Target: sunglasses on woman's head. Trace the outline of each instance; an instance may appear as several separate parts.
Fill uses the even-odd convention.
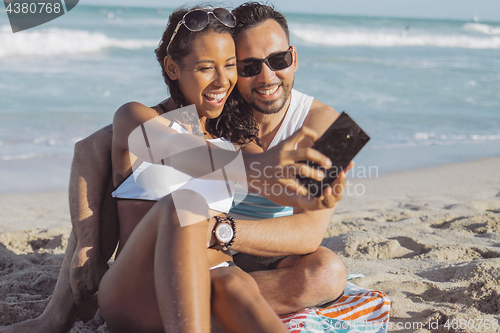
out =
[[[217,7],[212,9],[195,9],[188,12],[184,15],[181,21],[179,21],[166,48],[167,54],[170,45],[178,32],[179,28],[183,25],[189,30],[193,32],[197,32],[202,30],[208,25],[209,21],[209,15],[212,14],[219,22],[228,27],[233,28],[236,26],[236,19],[234,15],[228,9],[224,8]]]
[[[293,50],[293,46],[289,46],[291,47],[286,51],[274,53],[270,55],[264,59],[259,59],[251,58],[240,61],[237,62],[237,67],[238,75],[242,77],[249,77],[257,75],[261,72],[263,63],[265,63],[271,70],[276,71],[282,70],[287,68],[291,66],[293,62],[293,58],[292,56]]]

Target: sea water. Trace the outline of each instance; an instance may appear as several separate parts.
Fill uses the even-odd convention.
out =
[[[295,81],[295,88],[341,111],[346,111],[373,138],[355,160],[359,167],[375,167],[380,175],[400,171],[500,155],[500,22],[490,22],[297,14],[286,14],[290,26],[291,42],[297,48],[299,65]],[[116,109],[126,102],[136,101],[152,106],[169,96],[154,53],[166,25],[171,9],[88,6],[78,4],[70,13],[36,28],[13,34],[4,9],[0,14],[0,192],[58,189],[67,187],[71,157],[75,143],[111,122]]]

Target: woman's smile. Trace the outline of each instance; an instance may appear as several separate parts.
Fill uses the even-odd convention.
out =
[[[213,93],[205,93],[204,96],[208,103],[209,103],[217,107],[219,107],[222,102],[222,104],[223,106],[225,102],[225,98],[227,95],[227,91],[223,91],[225,92]]]
[[[235,86],[237,79],[235,48],[234,40],[229,33],[221,33],[212,32],[198,36],[192,43],[190,54],[184,58],[182,64],[179,64],[179,73],[177,77],[181,89],[188,103],[195,104],[200,117],[213,118],[218,117],[221,113],[229,95]]]

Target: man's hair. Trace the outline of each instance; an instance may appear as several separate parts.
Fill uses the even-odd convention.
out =
[[[288,45],[290,41],[288,25],[285,16],[274,9],[274,7],[256,2],[246,2],[233,10],[232,13],[235,15],[237,23],[233,34],[237,37],[242,31],[259,25],[269,19],[275,20],[283,29],[287,37]]]

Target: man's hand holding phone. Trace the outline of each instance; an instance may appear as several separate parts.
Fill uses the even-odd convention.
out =
[[[342,193],[345,183],[345,174],[354,166],[351,161],[356,155],[371,138],[344,112],[342,113],[322,136],[316,141],[312,147],[323,154],[330,159],[332,163],[329,169],[323,168],[317,164],[308,160],[301,162],[311,167],[322,170],[325,174],[324,180],[319,181],[299,175],[297,175],[298,180],[307,188],[310,194],[319,198],[323,196],[328,197],[327,204],[335,193],[330,193],[330,189],[335,192],[335,186],[339,187],[337,193]],[[336,180],[343,177],[339,184]]]
[[[318,197],[312,194],[306,195],[301,196],[299,202],[300,207],[306,210],[317,210],[333,208],[342,198],[345,187],[345,183],[348,171],[353,168],[355,164],[351,161],[345,169],[336,177],[335,181],[328,186],[325,187],[323,193]]]

